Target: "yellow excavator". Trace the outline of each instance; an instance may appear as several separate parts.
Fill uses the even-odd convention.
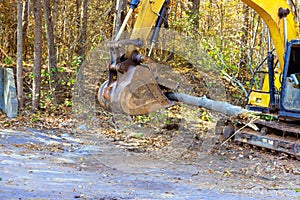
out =
[[[269,29],[268,54],[265,60],[267,62],[268,70],[262,72],[261,65],[254,69],[254,73],[251,90],[247,98],[247,110],[270,114],[276,116],[276,120],[264,120],[260,119],[253,122],[258,128],[256,131],[249,127],[244,128],[238,131],[239,126],[230,121],[222,122],[217,130],[226,138],[234,136],[234,140],[294,155],[298,158],[300,157],[300,65],[300,39],[297,39],[299,35],[299,24],[297,20],[297,9],[292,0],[288,4],[286,0],[278,0],[270,2],[269,0],[241,0],[246,4],[255,10],[265,22]],[[171,97],[163,92],[162,87],[166,87],[172,90],[172,83],[162,79],[155,73],[156,63],[149,58],[159,35],[159,30],[162,25],[166,23],[170,0],[131,0],[129,3],[129,9],[121,25],[118,29],[114,37],[113,41],[109,43],[111,55],[111,62],[109,66],[108,80],[103,83],[100,88],[98,94],[98,100],[103,107],[113,112],[124,113],[131,115],[141,115],[174,105],[174,100],[179,100]],[[134,26],[129,39],[121,39],[125,28],[129,20],[135,12],[136,9],[138,11]],[[263,73],[263,80],[260,88],[255,88],[254,86],[256,73]],[[144,47],[145,43],[143,42],[150,38],[147,55],[142,55],[139,51],[140,48]],[[274,53],[271,47],[271,38],[274,45],[278,61],[276,63]],[[126,52],[120,56],[120,48],[125,48]]]

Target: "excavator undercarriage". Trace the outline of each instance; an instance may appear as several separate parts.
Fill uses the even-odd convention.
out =
[[[300,126],[297,122],[287,121],[286,122],[280,121],[268,121],[260,119],[253,122],[253,124],[259,129],[255,130],[250,127],[246,127],[239,129],[244,125],[238,122],[232,122],[229,120],[221,120],[217,122],[216,129],[216,134],[220,136],[221,140],[225,140],[231,138],[235,141],[248,144],[253,145],[272,150],[289,154],[294,156],[298,159],[300,159]]]

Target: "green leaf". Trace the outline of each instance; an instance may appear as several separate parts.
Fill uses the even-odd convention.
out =
[[[135,133],[133,137],[137,139],[143,136],[145,134],[141,133]]]
[[[61,67],[59,67],[58,70],[58,72],[64,72],[64,69]]]
[[[5,57],[4,60],[5,64],[10,65],[13,63],[13,59],[11,58]]]

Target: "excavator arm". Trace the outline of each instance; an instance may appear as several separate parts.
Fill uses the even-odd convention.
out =
[[[160,11],[165,1],[166,0],[142,0],[141,3],[138,8],[138,15],[136,19],[132,33],[130,38],[133,39],[139,38],[145,42],[147,38],[151,32],[151,28],[153,27],[156,22],[156,21],[159,16]]]
[[[284,23],[283,25],[284,18],[279,16],[279,8],[287,9],[291,10],[290,6],[287,4],[286,0],[278,0],[270,2],[269,0],[240,0],[256,11],[262,18],[268,26],[270,31],[271,37],[273,41],[280,65],[281,71],[283,71],[284,63],[285,42],[284,39]],[[139,7],[138,16],[131,35],[131,39],[140,38],[144,40],[149,36],[151,29],[154,25],[165,0],[142,0]],[[297,38],[298,34],[298,24],[296,24],[294,15],[291,11],[286,17],[287,25],[287,40],[291,40]]]

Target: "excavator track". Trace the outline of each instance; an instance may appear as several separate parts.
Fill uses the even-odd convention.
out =
[[[294,156],[298,159],[300,159],[300,125],[295,123],[290,122],[273,121],[269,121],[257,120],[254,124],[261,130],[257,131],[250,128],[245,128],[238,132],[234,137],[234,141],[237,141],[273,150],[286,153]]]

